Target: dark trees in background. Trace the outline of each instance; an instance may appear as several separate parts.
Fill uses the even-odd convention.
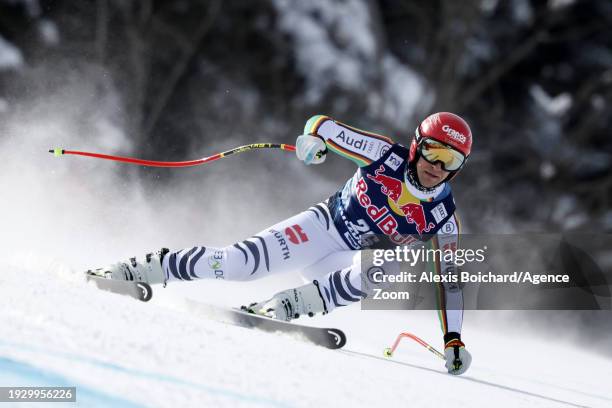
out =
[[[356,126],[375,128],[407,142],[418,121],[429,111],[452,110],[468,117],[476,138],[474,153],[456,189],[459,201],[471,203],[463,214],[474,231],[519,230],[612,230],[612,138],[607,135],[612,127],[612,3],[606,0],[576,1],[429,1],[383,0],[367,2],[378,51],[389,51],[405,66],[419,74],[434,98],[416,106],[411,123],[398,123],[374,112],[363,102],[373,93],[383,93],[378,76],[354,89],[330,88],[326,97],[312,104],[305,96],[310,85],[297,58],[299,42],[279,26],[279,9],[273,1],[137,1],[133,0],[63,1],[29,2],[0,1],[0,35],[21,49],[28,68],[51,65],[74,69],[85,65],[97,67],[101,93],[110,81],[122,96],[125,129],[145,156],[162,150],[170,158],[185,158],[193,148],[203,152],[205,143],[223,144],[224,139],[252,140],[254,129],[263,130],[269,140],[291,142],[311,114],[325,112]],[[0,91],[9,102],[36,92],[17,70],[0,70]],[[59,41],[56,45],[41,40],[49,21],[57,27]],[[333,24],[327,29],[338,50],[344,45],[334,36]],[[312,19],[328,25],[323,14]],[[327,2],[328,8],[351,2]],[[313,6],[312,14],[326,12]],[[355,36],[364,27],[354,26]]]

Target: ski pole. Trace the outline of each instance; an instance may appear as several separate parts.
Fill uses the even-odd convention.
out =
[[[415,335],[407,332],[403,332],[398,335],[392,347],[384,349],[384,357],[391,357],[397,348],[401,340],[406,337],[412,339],[432,353],[443,360],[446,360],[444,354],[439,351],[429,344]]]
[[[286,144],[264,143],[255,143],[241,146],[210,156],[199,159],[187,161],[160,161],[146,160],[129,157],[125,157],[88,152],[67,150],[60,148],[51,149],[48,151],[58,157],[65,155],[77,155],[138,165],[153,167],[187,167],[196,166],[212,162],[236,153],[241,153],[249,150],[258,149],[279,149],[289,151],[295,151],[295,146]]]

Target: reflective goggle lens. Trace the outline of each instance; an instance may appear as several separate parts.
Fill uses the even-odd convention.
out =
[[[426,139],[422,141],[420,149],[421,154],[424,159],[433,164],[440,162],[442,163],[442,167],[447,171],[454,171],[459,169],[465,160],[463,154],[452,148],[440,142],[430,139]]]

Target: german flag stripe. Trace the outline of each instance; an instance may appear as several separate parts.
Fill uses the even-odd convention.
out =
[[[444,291],[442,289],[442,285],[439,283],[437,292],[438,294],[437,299],[438,297],[438,305],[439,303],[438,314],[442,333],[445,334],[448,332],[448,324],[446,316],[445,301],[446,303]]]
[[[311,117],[308,121],[305,126],[305,132],[303,133],[310,134],[317,134],[317,132],[322,123],[331,118],[327,117],[329,116],[321,115],[318,115]]]
[[[444,287],[442,283],[437,283],[436,295],[438,306],[438,314],[440,322],[442,332],[446,335],[448,328],[448,324],[446,316],[446,302],[444,290]],[[440,274],[441,272],[441,267],[438,259],[436,258],[432,263],[433,268],[435,273]],[[434,236],[431,240],[431,247],[435,250],[439,249],[439,244],[438,237]]]
[[[453,214],[454,219],[457,227],[457,241],[456,239],[457,250],[460,246],[461,238],[461,229],[462,225],[457,213],[456,210]]]
[[[464,343],[460,340],[456,339],[452,339],[454,340],[451,340],[445,344],[445,348],[457,346],[461,347],[465,347]]]
[[[462,227],[462,223],[459,217],[457,212],[455,210],[454,214],[457,226],[458,235],[459,234],[461,234]]]
[[[366,157],[360,155],[350,151],[344,148],[330,139],[326,143],[329,148],[335,152],[357,163],[361,167],[369,165],[372,161]]]

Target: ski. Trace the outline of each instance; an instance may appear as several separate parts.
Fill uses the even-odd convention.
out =
[[[221,307],[202,303],[187,299],[181,299],[185,310],[191,313],[202,316],[208,319],[232,325],[260,330],[273,333],[278,332],[294,335],[310,343],[331,349],[341,349],[346,343],[346,335],[341,330],[334,328],[320,328],[282,321],[254,314],[238,309]],[[152,290],[149,284],[143,282],[115,280],[105,278],[86,272],[86,281],[95,283],[98,289],[129,296],[142,301],[149,301],[152,297]]]
[[[152,297],[152,290],[150,285],[144,282],[130,281],[125,281],[109,279],[86,272],[85,273],[85,278],[87,282],[94,282],[98,289],[129,296],[141,301],[148,302]]]
[[[310,343],[331,349],[341,349],[346,343],[346,335],[340,329],[334,328],[325,328],[315,327],[277,320],[247,312],[243,310],[232,308],[227,308],[205,304],[188,299],[184,299],[186,308],[192,313],[203,316],[216,321],[242,327],[255,329],[273,333],[278,332],[286,334],[295,335],[301,339]]]

